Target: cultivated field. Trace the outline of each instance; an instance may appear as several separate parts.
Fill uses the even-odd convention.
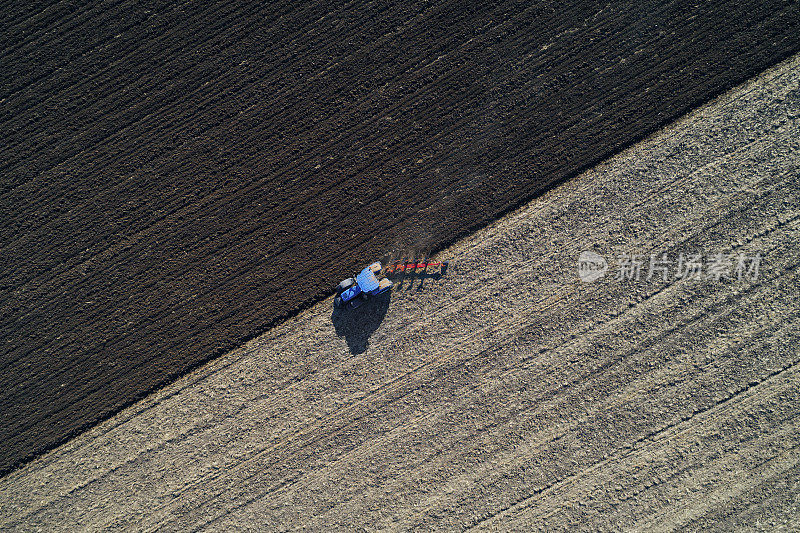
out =
[[[562,185],[440,254],[454,262],[444,278],[402,283],[390,297],[356,313],[332,315],[330,299],[205,366],[0,480],[0,528],[182,530],[516,529],[520,530],[633,529],[794,530],[800,518],[800,303],[797,298],[800,253],[800,58],[796,56],[595,168]],[[620,254],[690,253],[764,255],[758,277],[728,278],[615,280]],[[578,280],[575,261],[583,250],[594,250],[612,263],[605,278],[588,284]]]
[[[396,246],[436,247],[455,239],[557,182],[591,166],[695,106],[800,49],[800,5],[781,1],[660,2],[389,2],[138,2],[113,0],[101,3],[52,2],[48,7],[18,1],[0,14],[0,165],[3,185],[0,194],[0,367],[0,474],[77,434],[191,368],[237,346],[298,309],[324,297],[344,272]]]

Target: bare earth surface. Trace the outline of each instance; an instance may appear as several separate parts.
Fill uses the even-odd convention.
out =
[[[251,340],[281,321],[326,298],[344,273],[397,246],[440,249],[524,204],[559,181],[569,179],[800,50],[800,2],[793,0],[630,0],[623,2],[568,0],[466,2],[462,0],[287,0],[269,1],[109,0],[101,3],[49,0],[10,3],[0,10],[0,405],[0,476],[64,442],[199,366]]]
[[[454,263],[445,278],[403,283],[390,297],[355,313],[332,316],[328,300],[151,396],[1,480],[0,529],[95,529],[104,527],[143,530],[318,529],[570,529],[577,528],[790,530],[800,518],[800,306],[798,298],[800,250],[800,59],[795,57],[442,253]],[[619,254],[764,254],[758,279],[687,279],[616,281]],[[574,266],[582,250],[593,250],[611,260],[607,277],[594,283],[580,283]]]

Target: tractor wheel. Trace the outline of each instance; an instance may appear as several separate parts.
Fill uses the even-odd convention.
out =
[[[342,303],[342,299],[340,295],[336,295],[334,299],[333,304],[336,309],[341,308],[343,304]]]

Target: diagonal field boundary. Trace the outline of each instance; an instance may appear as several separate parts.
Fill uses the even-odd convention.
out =
[[[0,211],[4,223],[0,229],[0,366],[0,470],[3,474],[108,417],[157,388],[323,298],[338,279],[371,258],[399,248],[438,249],[640,139],[694,107],[800,50],[800,6],[789,2],[582,2],[465,4],[453,2],[309,2],[275,4],[152,2],[148,7],[121,0],[102,9],[54,4],[37,12],[20,6],[3,15],[0,97]]]
[[[390,310],[370,336],[365,350],[353,353],[348,335],[331,316],[330,299],[181,379],[1,480],[0,528],[48,529],[78,522],[88,528],[158,530],[225,530],[248,526],[264,529],[464,529],[472,525],[529,531],[544,523],[555,530],[640,528],[667,520],[693,527],[720,518],[730,524],[769,520],[792,523],[791,493],[781,493],[785,480],[796,480],[797,371],[800,312],[793,291],[798,281],[800,215],[797,146],[800,56],[795,56],[652,136],[447,249],[452,268],[445,278],[393,291]],[[764,256],[758,279],[658,279],[581,283],[575,273],[575,257],[588,248],[612,259],[624,251],[671,256],[690,250]]]

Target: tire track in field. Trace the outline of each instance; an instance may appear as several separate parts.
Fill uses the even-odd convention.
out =
[[[429,408],[431,412],[425,412],[420,416],[410,420],[399,426],[393,428],[391,432],[369,442],[366,449],[361,445],[356,445],[353,451],[346,452],[348,457],[357,452],[358,457],[349,459],[343,456],[340,460],[358,464],[361,461],[367,458],[358,458],[373,449],[385,447],[384,439],[389,441],[422,424],[430,417],[446,419],[452,416],[457,418],[457,414],[464,411],[459,404],[436,407],[434,402]],[[566,384],[547,396],[540,396],[527,402],[533,406],[529,409],[542,409],[541,404],[544,400],[555,401],[561,392],[574,394],[584,387],[573,388]],[[508,419],[495,418],[489,426],[480,429],[480,431],[490,432],[497,428],[506,426],[512,417]],[[456,438],[455,442],[461,447],[467,442],[480,441],[482,433],[478,433]],[[503,374],[481,372],[482,375],[502,383],[508,383],[508,378]],[[513,342],[513,338],[488,348],[494,352],[502,352],[503,347]],[[446,455],[457,456],[465,452],[453,448],[452,445],[442,445],[444,450],[449,450]],[[406,467],[414,466],[413,474],[408,474],[412,477],[419,477],[424,473],[419,469],[428,461],[423,461],[422,465],[406,465]],[[553,433],[547,436],[547,441],[540,444],[546,444],[563,437],[565,433]],[[297,475],[288,480],[281,482],[275,490],[282,490],[286,488],[288,483],[296,480],[301,477]],[[446,393],[436,394],[430,392],[426,395],[431,397],[428,401],[432,402],[434,398],[446,398],[450,396]],[[212,502],[206,502],[205,504],[197,505],[196,509],[206,514]],[[249,504],[258,499],[272,495],[272,491],[262,494],[258,494],[245,503]],[[482,366],[463,361],[459,366],[469,363],[471,372],[483,370]],[[436,452],[435,459],[445,463],[450,459],[442,452]],[[524,415],[529,416],[528,410],[521,410],[513,414],[513,419],[518,419]],[[398,489],[406,483],[412,483],[411,479],[405,481],[401,478],[396,480]],[[182,514],[182,519],[186,523],[200,523],[197,521],[193,521],[190,516]],[[468,399],[472,395],[473,389],[469,388],[461,394]],[[400,420],[404,417],[388,413],[385,418]],[[563,346],[554,347],[554,351],[569,351],[569,346]],[[230,483],[226,483],[226,501],[230,500]],[[508,371],[518,373],[525,371],[525,364],[518,368]],[[570,385],[578,386],[583,381],[591,381],[578,379]],[[599,374],[595,372],[591,374],[591,379],[596,380]],[[325,435],[326,440],[334,440],[334,435]],[[482,359],[482,353],[474,355],[474,359]],[[246,504],[238,504],[233,510],[240,508]],[[575,430],[574,426],[560,431]],[[629,354],[620,356],[620,360],[624,360]],[[312,475],[319,476],[324,475],[318,471]],[[453,370],[454,365],[449,365],[450,374]],[[312,477],[311,473],[306,473],[303,477]],[[566,399],[558,400],[563,403],[569,401]],[[607,409],[599,405],[598,410]],[[624,316],[616,320],[624,320]],[[421,401],[417,403],[425,404],[425,402]],[[325,527],[322,523],[318,527]],[[419,392],[419,388],[413,392]],[[433,434],[428,437],[433,438]],[[296,453],[291,454],[296,457]]]
[[[421,383],[428,383],[433,381],[432,377],[441,374],[442,369],[449,369],[463,365],[466,361],[456,362],[447,357],[440,357],[422,364],[413,370],[413,375],[423,371],[431,377],[427,379],[417,378],[411,380],[411,373],[402,376],[369,392],[365,398],[348,407],[353,410],[355,414],[349,415],[344,410],[331,413],[326,420],[318,421],[317,427],[304,427],[302,433],[296,433],[290,436],[286,435],[277,435],[273,440],[281,441],[283,445],[288,446],[304,434],[317,435],[311,441],[305,442],[302,437],[300,448],[304,449],[309,446],[316,444],[322,439],[329,439],[347,429],[353,424],[366,417],[370,416],[415,392]],[[459,353],[463,345],[469,345],[473,338],[486,336],[485,331],[489,329],[496,331],[508,330],[512,322],[505,322],[495,323],[475,332],[461,341],[459,345],[449,347],[448,351],[452,353]],[[595,377],[596,371],[579,377],[573,381],[560,387],[555,393],[568,391],[571,387],[576,386],[590,377]],[[231,484],[229,480],[220,480],[220,489],[216,497],[224,493],[229,500],[232,496]],[[278,448],[274,446],[259,451],[256,455],[246,460],[256,460],[264,455],[269,454],[273,460]],[[197,480],[195,488],[202,488],[202,492],[208,492],[212,479],[206,478]],[[608,365],[599,367],[603,371],[607,370],[612,365],[625,360],[632,355],[632,348],[628,353],[624,353]],[[251,474],[238,482],[244,487],[255,475],[263,475],[263,467],[253,470],[257,473]],[[285,480],[280,481],[274,490],[285,488],[300,476],[295,476]],[[612,329],[611,324],[625,318],[625,314],[636,308],[632,308],[623,312],[621,316],[613,318],[610,325],[603,323],[595,326],[601,326]],[[211,500],[207,500],[194,507],[207,513]],[[661,292],[662,288],[646,300],[637,305],[642,305]],[[344,425],[337,428],[337,420],[349,421]],[[536,306],[540,312],[547,313],[547,307]],[[788,268],[789,273],[795,271],[798,265],[796,264]],[[325,428],[335,428],[330,434],[321,430]],[[387,399],[384,401],[376,401],[379,394]],[[233,477],[232,471],[218,474]],[[486,349],[497,350],[500,346],[494,345]],[[550,307],[554,307],[558,303],[564,303],[562,300],[552,303]],[[244,462],[237,464],[237,468],[244,468]],[[361,413],[363,406],[370,406],[370,408]],[[197,502],[197,497],[189,497],[190,501]],[[174,512],[167,512],[166,516],[175,516]],[[154,528],[161,528],[165,524],[157,524]],[[178,516],[186,517],[185,511]],[[526,368],[523,360],[521,370]],[[260,495],[255,497],[253,501],[265,495]],[[553,349],[559,351],[561,347],[557,346]],[[638,350],[647,347],[639,345]],[[780,279],[782,272],[775,276]],[[724,310],[727,305],[719,305]],[[744,294],[737,294],[736,297],[742,297]],[[590,331],[581,334],[594,334]],[[666,333],[673,334],[674,329]],[[275,402],[280,402],[280,398],[276,398]],[[281,455],[288,455],[288,451]],[[415,387],[409,390],[409,386]],[[773,280],[769,278],[768,283]]]
[[[605,364],[601,365],[594,371],[579,377],[566,381],[559,387],[551,395],[538,397],[527,402],[531,407],[531,409],[545,409],[541,405],[542,401],[548,400],[553,401],[557,400],[559,393],[568,393],[574,395],[579,395],[582,390],[586,387],[601,374],[613,369],[613,365],[626,361],[630,365],[631,361],[635,359],[636,351],[643,352],[648,352],[652,350],[652,344],[654,340],[650,340],[645,338],[634,347],[627,348],[616,356],[612,362],[612,366]],[[555,368],[559,361],[566,361],[568,360],[557,355],[559,353],[594,353],[594,350],[590,350],[585,347],[579,348],[580,344],[586,344],[587,341],[573,341],[553,348],[548,353],[548,360],[550,361],[541,361],[542,355],[540,355],[532,361],[526,361],[524,358],[520,360],[509,370],[505,373],[487,373],[479,366],[472,366],[471,370],[477,372],[488,380],[490,379],[499,383],[509,383],[508,374],[513,373],[519,374],[534,366],[546,367],[549,366]],[[456,416],[459,412],[459,405],[452,406],[448,405],[443,407],[436,413],[439,418],[446,419],[451,415]],[[613,326],[620,321],[631,321],[626,315],[630,312],[626,311],[623,315],[615,319],[610,323],[605,325],[604,330],[611,330],[618,329]],[[502,352],[503,347],[510,348],[515,339],[504,340],[491,348],[497,352]],[[692,328],[702,329],[702,326],[695,324],[693,321],[696,317],[691,316],[683,318],[679,324],[683,326],[691,325]],[[510,420],[494,418],[490,427],[497,425],[504,427]],[[460,445],[464,443],[466,439],[479,439],[479,435],[469,435],[466,437],[456,439],[456,443]],[[608,332],[601,334],[600,332],[592,331],[589,339],[597,338],[609,334]],[[725,313],[726,305],[722,302],[713,305],[720,308],[720,312]],[[685,334],[679,330],[673,328],[669,331],[669,335]],[[500,405],[504,401],[502,396],[498,396],[492,403]],[[787,280],[781,280],[781,283],[784,287],[791,284],[791,277]],[[526,410],[521,410],[514,415],[516,419],[526,413]],[[758,284],[763,287],[769,287],[771,280],[766,280],[763,284]],[[643,307],[647,303],[650,307],[655,306],[655,304],[646,301],[639,304]],[[551,440],[563,437],[553,434],[547,438]],[[663,335],[658,336],[655,341],[664,342]],[[415,469],[413,475],[417,476],[421,475],[420,471]],[[729,308],[736,308],[731,302],[727,302]],[[561,399],[557,401],[563,403],[568,402],[568,399]],[[748,293],[738,294],[736,298],[740,298]],[[452,451],[452,455],[459,455],[461,452]],[[601,411],[608,410],[601,406],[597,408]],[[387,418],[399,419],[402,417],[388,417]],[[402,485],[402,480],[398,480],[398,483]],[[428,438],[435,438],[431,434]],[[753,295],[749,299],[754,300]],[[663,301],[666,298],[658,298]],[[572,372],[577,371],[573,367]],[[406,527],[412,527],[408,523]],[[553,406],[552,410],[557,410]],[[456,412],[451,413],[451,409]],[[413,425],[413,421],[408,423]],[[402,431],[402,427],[397,430]],[[756,288],[754,287],[747,292]],[[599,345],[603,346],[604,342]],[[463,408],[460,412],[464,412]],[[516,333],[511,336],[516,336]],[[552,356],[549,355],[552,351]],[[446,461],[446,458],[441,460]]]
[[[633,456],[645,457],[651,449],[661,447],[672,438],[683,433],[701,433],[709,430],[701,424],[694,425],[687,423],[698,418],[710,424],[719,425],[719,420],[711,416],[714,412],[733,410],[737,408],[742,409],[742,405],[757,403],[767,404],[768,399],[784,392],[792,391],[792,383],[798,379],[797,371],[799,360],[791,365],[779,370],[760,382],[746,387],[733,396],[667,428],[638,442],[639,446],[631,446],[631,450],[622,455],[609,458],[592,466],[575,477],[600,473],[605,468],[616,463],[624,465],[624,461],[630,461]],[[485,529],[492,522],[496,523],[501,516],[516,513],[515,521],[521,522],[525,511],[525,506],[537,502],[532,502],[533,498],[561,487],[567,486],[567,480],[562,480],[525,500],[518,502],[513,506],[474,525],[471,529]],[[518,529],[523,526],[506,520],[504,527]],[[783,428],[784,434],[793,434],[796,438],[796,428]],[[582,488],[581,483],[573,483],[572,487],[581,492],[589,490]],[[782,381],[783,389],[771,390]],[[552,513],[541,518],[556,518]],[[763,395],[757,393],[766,389],[767,393]]]

